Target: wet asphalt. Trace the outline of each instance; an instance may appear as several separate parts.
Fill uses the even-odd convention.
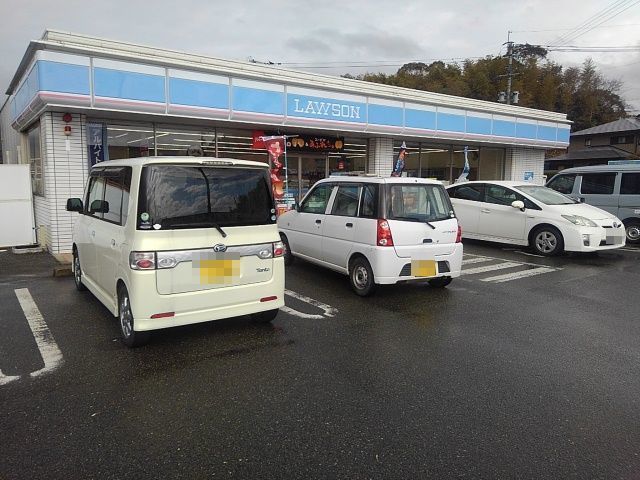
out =
[[[425,285],[402,285],[380,288],[374,297],[361,299],[350,292],[347,278],[297,260],[287,271],[287,288],[338,309],[334,317],[322,316],[322,310],[289,296],[287,304],[315,318],[280,313],[271,326],[257,325],[245,317],[156,332],[149,345],[132,351],[121,344],[116,320],[89,292],[76,293],[71,277],[52,278],[53,260],[47,255],[0,253],[0,371],[21,379],[0,385],[0,479],[240,478],[296,479],[519,478],[640,479],[640,268],[640,249],[619,250],[592,256],[574,255],[551,259],[533,257],[520,250],[477,242],[465,242],[465,253],[521,263],[523,269],[546,265],[554,271],[502,283],[482,281],[503,271],[463,276],[441,291]],[[15,294],[18,288],[28,288],[64,357],[58,370],[32,379],[28,374],[43,367],[43,361]]]

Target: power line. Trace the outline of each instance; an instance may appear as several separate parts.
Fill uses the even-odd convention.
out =
[[[555,46],[561,46],[566,44],[585,34],[634,6],[640,3],[640,0],[617,0],[579,25],[574,29],[568,33],[560,36],[553,44]]]
[[[512,33],[541,33],[561,31],[569,31],[574,29],[575,27],[570,28],[560,28],[552,29],[530,30],[512,30]],[[640,24],[618,24],[616,25],[603,25],[593,28],[612,28],[625,27],[640,26]]]

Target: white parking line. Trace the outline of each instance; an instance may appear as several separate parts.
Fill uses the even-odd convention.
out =
[[[488,272],[491,271],[510,268],[518,267],[522,265],[521,263],[506,262],[501,263],[479,267],[469,269],[465,269],[461,270],[461,275],[468,275]]]
[[[487,282],[491,282],[500,283],[513,280],[537,275],[552,272],[556,269],[545,267],[536,268],[495,276],[481,279],[482,281]]]
[[[0,369],[0,386],[3,385],[7,384],[20,378],[20,376],[11,376],[5,375]]]
[[[487,257],[474,257],[476,258],[471,258],[463,259],[462,264],[463,265],[478,263],[486,262],[491,260],[491,258]]]
[[[299,311],[287,306],[281,307],[280,311],[303,318],[312,319],[322,319],[328,317],[334,317],[338,310],[331,306],[323,303],[311,298],[290,290],[285,290],[285,294],[303,302],[307,303],[324,311],[324,314],[310,314]]]
[[[31,295],[27,288],[16,289],[15,293],[22,308],[37,345],[45,366],[41,369],[31,373],[31,377],[36,377],[50,372],[59,367],[62,362],[63,358],[62,354]]]

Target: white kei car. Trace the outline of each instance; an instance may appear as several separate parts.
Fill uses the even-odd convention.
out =
[[[363,176],[336,176],[318,181],[295,209],[278,217],[278,225],[285,248],[285,264],[291,263],[294,256],[348,275],[353,289],[360,297],[372,294],[378,284],[393,284],[406,281],[425,280],[433,287],[444,287],[460,274],[463,251],[459,226],[446,191],[440,182],[419,178]]]
[[[625,245],[625,229],[621,220],[606,211],[574,200],[549,188],[525,182],[503,181],[472,181],[452,185],[447,189],[463,231],[463,237],[474,239],[528,246],[540,255],[553,256],[565,251],[588,252],[619,248]]]

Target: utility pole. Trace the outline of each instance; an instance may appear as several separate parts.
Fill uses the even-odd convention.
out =
[[[507,53],[508,59],[507,85],[506,105],[511,104],[511,99],[512,79],[513,75],[512,71],[513,53],[513,43],[510,39],[510,35],[511,31],[508,31]]]
[[[513,43],[510,38],[511,31],[508,31],[508,40],[506,43],[507,47],[508,67],[506,75],[501,75],[498,77],[507,77],[507,92],[499,92],[498,102],[508,104],[506,105],[517,104],[519,100],[519,92],[512,92],[512,78],[516,75],[513,71],[514,41]]]

